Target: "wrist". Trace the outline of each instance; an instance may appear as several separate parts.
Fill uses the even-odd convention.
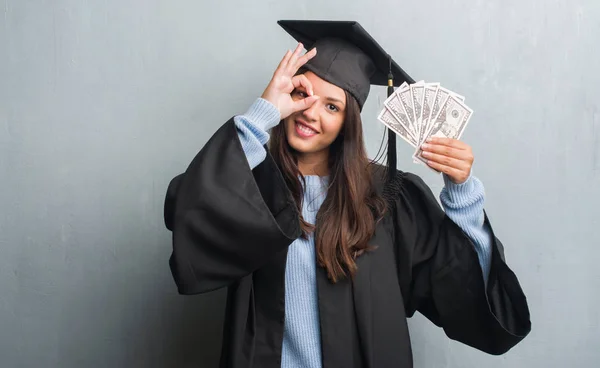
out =
[[[250,108],[242,115],[254,125],[262,130],[266,131],[278,125],[281,119],[281,116],[279,111],[273,103],[262,97],[260,97],[254,101]]]
[[[268,94],[266,90],[260,97],[260,99],[262,99],[270,103],[275,107],[277,107],[277,103],[276,99],[272,98],[269,93]]]
[[[460,184],[456,184],[448,177],[444,175],[445,186],[441,193],[443,201],[450,207],[461,207],[468,206],[479,200],[485,196],[485,193],[483,185],[477,178],[471,175],[469,177],[466,181]]]

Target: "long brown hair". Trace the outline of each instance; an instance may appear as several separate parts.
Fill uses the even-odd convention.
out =
[[[371,171],[373,167],[367,156],[363,138],[363,131],[359,105],[352,95],[345,91],[347,101],[345,120],[339,134],[329,148],[329,186],[327,195],[317,215],[315,227],[301,218],[304,239],[311,232],[315,231],[315,239],[318,264],[326,269],[329,278],[333,283],[347,276],[353,277],[357,269],[355,259],[366,251],[373,249],[374,245],[368,243],[374,233],[376,225],[385,211],[385,203],[375,190]],[[303,195],[302,182],[304,178],[300,172],[294,151],[286,139],[284,124],[280,124],[271,131],[270,152],[280,169],[293,196],[299,211],[301,213]]]

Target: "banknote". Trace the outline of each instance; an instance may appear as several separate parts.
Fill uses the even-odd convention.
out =
[[[454,139],[459,139],[467,125],[472,115],[473,111],[463,103],[459,97],[450,94],[441,108],[437,116],[433,119],[433,123],[427,137],[442,137]],[[413,157],[426,163],[426,159],[422,158],[422,151],[419,145]]]
[[[422,119],[422,109],[424,93],[424,83],[417,83],[410,86],[412,102],[413,104],[413,108],[414,118],[416,130],[416,134],[415,139],[422,135],[423,128]]]
[[[439,88],[439,83],[430,83],[426,85],[425,84],[422,112],[420,135],[417,138],[419,145],[422,144],[428,129],[428,125],[433,105],[437,92]]]
[[[425,132],[422,138],[426,138],[431,130],[434,120],[439,113],[440,109],[445,103],[450,95],[454,96],[461,101],[465,100],[464,96],[459,95],[445,88],[440,86],[437,91],[434,99],[432,105],[430,114],[427,120],[427,125],[425,128]],[[420,140],[420,144],[422,144],[424,140]]]
[[[410,134],[415,141],[417,140],[412,131],[412,127],[411,118],[407,115],[402,102],[399,97],[398,93],[394,93],[393,95],[384,102],[384,104],[390,111],[394,116],[400,125],[401,124],[408,134]],[[405,83],[399,87],[399,91],[404,90],[404,87],[409,89],[408,84]]]
[[[403,106],[404,110],[410,121],[410,131],[415,138],[418,134],[418,127],[416,126],[416,122],[415,115],[413,107],[411,91],[409,87],[408,89],[398,91],[397,94]]]
[[[404,140],[412,146],[416,148],[417,147],[417,143],[415,139],[406,129],[394,116],[390,108],[385,107],[379,114],[378,119],[381,122],[393,131]]]

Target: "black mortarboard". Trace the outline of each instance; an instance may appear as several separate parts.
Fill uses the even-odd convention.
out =
[[[393,93],[393,86],[399,86],[404,82],[411,84],[415,82],[368,33],[357,21],[333,21],[313,20],[309,21],[293,20],[281,20],[277,23],[307,49],[317,48],[317,55],[304,66],[321,78],[349,92],[357,101],[362,110],[369,93],[371,84],[384,86],[388,86],[388,97]],[[388,129],[388,143],[387,156],[390,180],[395,176],[396,164],[396,134]]]
[[[282,20],[277,23],[307,49],[317,47],[317,55],[304,66],[321,78],[346,90],[355,97],[362,109],[369,93],[371,84],[387,86],[390,72],[393,74],[393,84],[398,87],[404,82],[411,84],[415,81],[403,71],[390,57],[385,51],[363,28],[357,21],[331,21],[313,20],[309,21],[293,20]]]

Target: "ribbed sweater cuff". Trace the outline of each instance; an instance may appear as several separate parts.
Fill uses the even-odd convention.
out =
[[[276,126],[280,122],[281,118],[279,110],[271,103],[266,100],[262,98],[258,98],[250,107],[247,111],[243,116],[255,127],[260,129],[265,132],[270,129]]]
[[[270,137],[267,130],[277,125],[280,120],[280,113],[274,105],[259,97],[250,107],[245,114],[233,117],[237,129],[241,144],[251,169],[253,169],[266,159],[266,152],[263,146],[267,143]]]
[[[471,175],[464,183],[459,184],[453,183],[448,176],[444,174],[443,177],[445,186],[441,194],[446,200],[444,201],[447,206],[455,209],[468,207],[481,200],[485,196],[483,184],[476,177]]]

